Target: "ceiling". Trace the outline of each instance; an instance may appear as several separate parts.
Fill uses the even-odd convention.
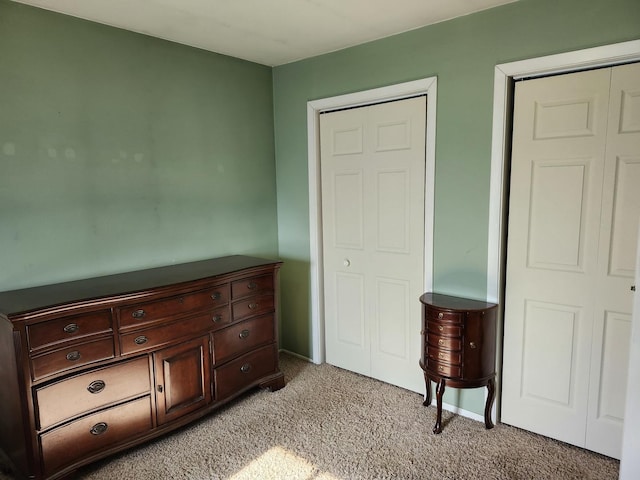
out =
[[[18,2],[77,17],[271,66],[275,66],[334,51],[511,2],[516,0],[13,0]]]

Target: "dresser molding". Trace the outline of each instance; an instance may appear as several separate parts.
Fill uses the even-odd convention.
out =
[[[255,387],[277,390],[285,385],[278,363],[278,274],[281,262],[245,256],[230,256],[219,258],[0,293],[0,408],[0,445],[11,462],[16,478],[55,479],[69,476],[79,467],[157,437],[188,424]]]

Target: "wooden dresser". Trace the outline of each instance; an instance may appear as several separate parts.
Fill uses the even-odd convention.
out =
[[[279,370],[277,336],[278,262],[245,256],[233,256],[84,280],[0,293],[0,445],[11,461],[17,477],[39,479],[60,478],[70,474],[80,466],[163,434],[193,421],[256,385],[275,390],[284,387],[284,376]]]
[[[492,428],[491,411],[495,395],[496,318],[497,312],[497,305],[480,301],[432,293],[426,293],[419,298],[422,305],[422,356],[420,365],[424,372],[426,387],[425,406],[430,405],[432,400],[431,381],[436,382],[437,418],[433,433],[442,433],[442,398],[446,386],[462,388],[488,387],[488,392],[484,415],[486,429]]]

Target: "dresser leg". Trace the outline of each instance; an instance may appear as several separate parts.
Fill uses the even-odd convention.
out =
[[[426,389],[425,398],[423,402],[424,407],[425,406],[430,406],[432,399],[431,382],[425,373],[424,378],[425,376],[425,383]]]
[[[490,429],[494,427],[491,417],[491,411],[495,396],[495,379],[491,378],[488,382],[487,386],[488,392],[485,408],[484,416],[486,429]]]
[[[437,385],[436,389],[437,411],[437,419],[433,431],[434,434],[438,434],[442,432],[442,399],[445,389],[445,379],[441,378]]]

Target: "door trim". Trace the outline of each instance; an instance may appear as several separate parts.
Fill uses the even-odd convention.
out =
[[[506,174],[508,164],[511,138],[507,129],[511,127],[512,105],[512,86],[514,79],[531,78],[560,73],[565,73],[632,62],[640,61],[640,39],[614,44],[496,65],[494,72],[494,91],[491,156],[487,267],[487,301],[499,304],[501,318],[504,300],[502,288],[505,271],[506,237],[506,210],[508,199],[506,194],[509,181]],[[498,341],[496,356],[498,376],[499,380],[496,389],[496,396],[498,400],[494,405],[497,421],[500,421],[502,345]],[[498,324],[498,339],[503,337],[503,319]]]
[[[501,290],[504,267],[502,260],[505,252],[505,228],[503,224],[507,200],[505,196],[508,179],[505,174],[507,164],[510,138],[507,131],[511,116],[511,85],[513,80],[570,72],[637,61],[640,61],[640,39],[615,44],[496,65],[494,73],[494,89],[490,189],[487,272],[487,301],[501,304]]]
[[[425,291],[432,289],[433,267],[433,239],[435,168],[435,153],[437,77],[431,77],[418,80],[354,93],[319,99],[307,102],[308,169],[310,246],[310,282],[312,342],[311,360],[317,364],[323,363],[325,358],[323,270],[321,208],[319,115],[321,112],[354,107],[401,99],[423,94],[427,97],[426,146],[425,217],[424,287]]]

